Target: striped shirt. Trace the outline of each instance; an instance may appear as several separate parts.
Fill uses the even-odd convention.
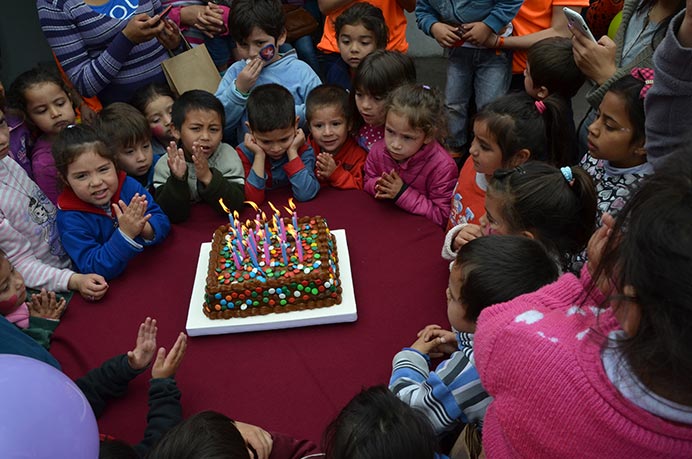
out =
[[[424,412],[438,435],[449,430],[460,422],[477,424],[481,428],[485,412],[492,399],[481,385],[480,379],[475,367],[473,355],[473,334],[457,333],[457,338],[459,349],[439,365],[434,372],[429,369],[430,357],[408,347],[396,354],[393,360],[393,370],[389,387],[395,395],[410,406]]]

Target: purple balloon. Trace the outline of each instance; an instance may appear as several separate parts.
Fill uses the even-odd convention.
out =
[[[64,374],[52,366],[37,360],[23,356],[8,354],[0,354],[0,451],[0,457],[93,459],[98,457],[99,449],[99,437],[97,424],[92,409],[80,389]]]

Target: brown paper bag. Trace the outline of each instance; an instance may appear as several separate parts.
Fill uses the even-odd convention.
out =
[[[221,77],[207,50],[205,45],[201,44],[193,48],[185,40],[187,50],[164,61],[161,64],[164,73],[170,87],[173,92],[180,95],[187,91],[194,89],[200,89],[215,93],[221,80]]]

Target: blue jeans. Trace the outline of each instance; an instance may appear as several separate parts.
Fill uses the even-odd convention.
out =
[[[511,51],[502,50],[498,52],[494,49],[482,49],[458,47],[450,49],[448,57],[447,78],[445,95],[448,118],[448,126],[449,134],[447,142],[450,149],[459,152],[468,144],[469,104],[473,93],[478,111],[487,104],[508,91],[512,74],[511,71],[512,55]]]

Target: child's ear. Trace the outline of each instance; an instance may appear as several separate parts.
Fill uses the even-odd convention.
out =
[[[550,91],[544,86],[540,86],[536,94],[540,101],[546,98],[550,95]]]
[[[509,159],[507,168],[511,168],[516,167],[525,163],[530,159],[531,155],[530,150],[526,149],[522,149],[518,151]]]
[[[631,337],[636,335],[639,329],[641,318],[641,311],[639,303],[636,300],[636,291],[632,285],[626,285],[623,290],[623,294],[629,299],[620,303],[614,310],[619,323],[623,330]]]
[[[176,141],[176,142],[180,141],[181,136],[180,133],[180,132],[175,125],[171,124],[170,128],[172,136]]]
[[[285,28],[284,29],[282,33],[278,38],[276,42],[276,52],[278,55],[279,50],[277,49],[284,44],[286,40],[287,36],[287,32]]]
[[[295,129],[297,130],[299,126],[300,118],[300,116],[296,116],[295,121]]]
[[[531,232],[527,230],[523,230],[525,231],[521,231],[520,234],[521,236],[526,237],[530,239],[535,239],[535,237],[532,232]]]

